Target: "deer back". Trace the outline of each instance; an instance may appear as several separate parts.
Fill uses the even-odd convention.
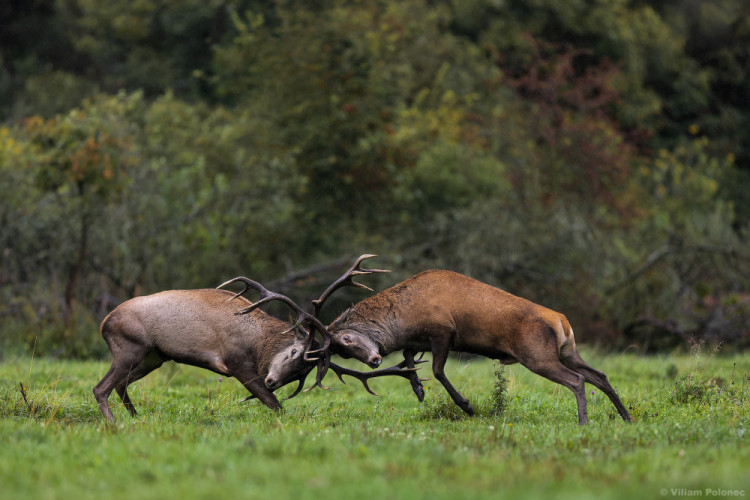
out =
[[[296,341],[292,332],[283,333],[291,326],[259,310],[243,315],[234,314],[251,303],[241,296],[229,301],[233,294],[225,290],[207,289],[192,290],[172,290],[134,298],[123,303],[110,313],[102,323],[101,330],[103,336],[111,346],[121,343],[119,336],[128,344],[142,346],[157,350],[162,356],[176,361],[200,366],[220,364],[227,356],[244,356],[252,358],[260,370],[266,370],[275,353]]]
[[[540,321],[547,324],[560,347],[570,335],[570,326],[563,315],[540,305],[456,272],[444,270],[429,270],[420,273],[396,285],[370,297],[354,305],[331,324],[331,331],[334,335],[345,330],[353,330],[367,335],[379,344],[383,354],[403,349],[421,350],[429,348],[429,335],[439,332],[453,333],[453,349],[482,354],[490,354],[498,351],[509,352],[521,340],[516,335],[523,321]]]

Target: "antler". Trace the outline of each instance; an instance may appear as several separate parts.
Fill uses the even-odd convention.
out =
[[[329,387],[322,385],[322,381],[331,365],[330,358],[330,353],[326,350],[320,358],[317,358],[318,364],[317,366],[316,379],[314,384],[305,390],[306,392],[312,389],[317,386],[324,390],[330,389]],[[319,352],[320,350],[314,352]]]
[[[356,276],[378,273],[390,272],[389,270],[373,269],[365,269],[361,268],[362,261],[378,256],[374,254],[362,254],[345,273],[328,287],[318,299],[312,301],[313,309],[313,317],[318,318],[322,306],[331,294],[339,288],[346,286],[351,286],[372,291],[370,287],[358,282],[355,282],[353,278]],[[306,390],[309,390],[317,386],[323,389],[328,389],[328,387],[322,385],[322,381],[326,374],[329,368],[333,366],[330,362],[330,355],[329,348],[331,339],[330,335],[326,330],[324,346],[314,351],[307,351],[304,355],[312,354],[321,355],[318,361],[318,367],[315,384]],[[371,392],[367,386],[363,380],[363,383],[368,391]]]
[[[259,292],[259,299],[247,307],[235,313],[239,315],[250,313],[261,305],[274,300],[279,300],[285,303],[294,311],[298,314],[297,322],[289,329],[285,333],[291,331],[307,321],[324,336],[324,344],[319,350],[311,350],[315,336],[313,329],[311,327],[306,344],[304,357],[306,361],[314,361],[318,359],[309,357],[310,354],[316,354],[327,351],[331,341],[330,335],[325,325],[320,322],[317,317],[306,312],[292,300],[287,296],[274,292],[268,290],[259,283],[246,277],[237,277],[218,286],[217,288],[221,288],[236,282],[242,282],[245,286],[243,290],[233,295],[229,300],[232,300],[245,294],[249,289],[253,289]]]
[[[368,372],[362,372],[346,368],[330,362],[330,358],[320,358],[319,363],[327,363],[329,368],[332,369],[342,383],[347,384],[343,379],[343,374],[356,378],[361,381],[365,389],[371,394],[379,397],[380,395],[374,392],[368,385],[367,380],[371,378],[394,375],[403,377],[412,380],[415,378],[420,382],[430,380],[429,378],[420,378],[416,377],[416,372],[421,368],[408,367],[409,362],[406,359],[398,364],[385,369],[375,370]],[[308,374],[308,372],[293,379],[289,382],[298,381],[298,385],[294,391],[284,399],[288,400],[298,395],[302,390]],[[317,386],[328,391],[329,388],[321,384],[322,377],[319,377],[321,373],[326,374],[319,369],[315,384],[303,391],[306,392]],[[419,358],[411,360],[412,364],[420,364],[428,361],[422,359],[423,354]],[[244,402],[257,398],[252,394],[239,402]]]
[[[313,315],[317,318],[323,304],[333,292],[339,288],[346,286],[351,286],[371,291],[373,290],[369,287],[352,279],[356,276],[377,273],[387,273],[391,270],[371,269],[364,269],[360,267],[362,262],[378,255],[370,254],[362,254],[355,262],[342,276],[329,286],[321,296],[316,300],[312,301],[314,309]]]
[[[330,363],[330,367],[336,374],[342,383],[346,384],[341,376],[346,375],[354,377],[360,380],[367,391],[376,396],[380,395],[371,390],[367,382],[368,379],[376,377],[394,375],[406,378],[411,379],[415,376],[415,372],[421,368],[405,368],[406,364],[406,359],[398,364],[388,368],[366,372],[361,372],[343,367],[334,363]],[[417,363],[423,362],[420,357]],[[421,381],[430,380],[428,379],[417,379]]]
[[[259,299],[235,314],[246,314],[254,310],[263,304],[275,300],[279,300],[285,303],[298,314],[298,320],[288,331],[295,329],[307,321],[312,325],[306,342],[304,357],[305,361],[318,361],[316,381],[307,391],[317,386],[323,389],[329,389],[321,384],[330,366],[341,380],[341,375],[346,374],[360,379],[368,392],[374,394],[365,381],[370,378],[385,375],[398,375],[413,379],[413,363],[411,368],[404,369],[404,362],[388,369],[378,370],[371,372],[358,372],[341,367],[330,362],[330,352],[331,336],[326,327],[318,319],[319,312],[326,299],[337,289],[346,286],[362,288],[372,291],[368,286],[354,281],[354,277],[368,274],[390,272],[389,270],[373,269],[363,269],[360,264],[364,261],[377,255],[371,254],[363,254],[355,262],[342,276],[332,283],[318,299],[312,301],[313,307],[313,313],[309,314],[288,297],[278,293],[269,291],[258,282],[244,277],[238,277],[221,284],[216,288],[221,288],[236,282],[241,282],[245,285],[243,290],[234,294],[229,301],[245,294],[251,288],[259,292]],[[318,331],[324,336],[323,346],[313,350],[315,339],[314,329]],[[300,385],[290,398],[299,393],[304,382],[301,378]]]

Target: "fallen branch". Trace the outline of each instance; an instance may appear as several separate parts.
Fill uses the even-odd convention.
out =
[[[351,256],[347,255],[338,259],[321,264],[316,264],[304,269],[297,271],[290,271],[287,275],[270,282],[269,286],[274,289],[280,289],[284,290],[293,286],[296,282],[313,277],[321,273],[334,271],[346,265],[351,260]]]
[[[701,254],[703,253],[720,255],[724,258],[747,262],[750,261],[750,256],[739,251],[733,248],[708,245],[682,245],[666,244],[652,252],[643,259],[643,263],[636,269],[632,271],[624,278],[614,285],[605,290],[605,295],[611,295],[635,281],[648,272],[665,258],[671,255]]]

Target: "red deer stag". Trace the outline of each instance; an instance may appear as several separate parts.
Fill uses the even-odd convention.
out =
[[[271,374],[278,382],[300,380],[300,387],[313,365],[303,359],[307,336],[300,336],[290,329],[290,324],[258,311],[251,315],[237,315],[238,303],[230,300],[235,295],[225,290],[202,289],[198,290],[172,290],[131,299],[114,309],[102,322],[101,333],[113,355],[112,367],[93,390],[100,409],[108,420],[114,420],[107,399],[114,388],[131,416],[138,414],[127,393],[128,385],[144,377],[170,360],[207,369],[228,377],[234,377],[269,408],[280,409],[282,405],[263,381]],[[246,308],[251,302],[238,296],[239,305]]]
[[[190,290],[173,290],[130,299],[113,310],[102,322],[100,330],[113,355],[112,364],[106,376],[92,389],[100,409],[107,420],[115,420],[107,400],[114,388],[131,416],[138,414],[127,393],[128,385],[144,377],[170,360],[207,369],[227,377],[234,377],[251,392],[249,399],[256,397],[271,409],[279,410],[282,406],[272,392],[290,382],[299,381],[299,386],[287,399],[299,394],[308,374],[314,366],[309,354],[315,346],[309,333],[298,333],[296,326],[273,317],[259,310],[249,311],[270,297],[287,299],[269,292],[256,283],[241,277],[246,283],[246,289],[236,294],[223,290],[210,289]],[[366,382],[369,378],[386,375],[412,376],[409,370],[394,368],[363,373],[330,364],[338,376],[349,375],[360,379],[367,390],[372,393]],[[311,330],[325,331],[326,326],[297,308],[302,320],[311,325]],[[261,299],[255,304],[240,296],[249,289],[248,281],[261,293]]]
[[[625,421],[634,421],[603,373],[584,362],[577,351],[573,331],[564,315],[466,276],[446,270],[433,270],[420,273],[401,283],[361,301],[345,311],[327,327],[332,354],[354,357],[371,366],[378,366],[385,355],[402,349],[406,355],[405,366],[414,366],[408,362],[414,352],[431,351],[433,355],[432,371],[435,377],[445,388],[455,403],[471,416],[474,412],[470,402],[454,388],[444,373],[444,367],[450,350],[483,355],[506,364],[520,363],[533,372],[570,389],[576,396],[579,424],[587,424],[585,382],[593,384],[607,395]],[[412,374],[412,386],[419,397],[418,391]]]

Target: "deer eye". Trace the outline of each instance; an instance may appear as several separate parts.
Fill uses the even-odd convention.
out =
[[[348,335],[344,335],[342,339],[345,344],[351,344],[352,342],[352,338]]]
[[[292,357],[296,355],[297,354],[297,350],[296,349],[292,349],[291,354]]]

